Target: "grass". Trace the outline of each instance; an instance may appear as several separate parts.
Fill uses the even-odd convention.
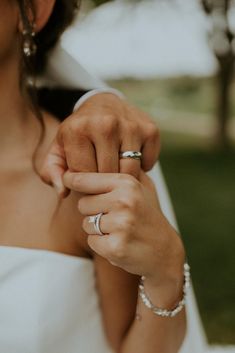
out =
[[[235,151],[227,153],[202,149],[191,146],[186,149],[184,144],[182,148],[178,140],[178,147],[173,143],[171,134],[164,134],[163,139],[164,143],[162,152],[161,161],[166,179],[172,198],[180,228],[184,240],[191,265],[197,299],[204,324],[210,342],[227,343],[235,343],[234,333],[235,329],[235,259],[234,255],[235,243],[235,189],[234,185],[235,177]],[[179,136],[179,140],[183,137]]]
[[[235,149],[229,152],[222,152],[213,148],[209,137],[194,134],[194,126],[190,134],[186,134],[182,125],[182,131],[166,130],[162,133],[163,145],[161,161],[166,180],[168,185],[192,269],[195,290],[209,342],[235,344],[235,258],[234,254],[235,248]],[[122,90],[132,102],[148,112],[159,121],[159,117],[169,116],[173,123],[178,113],[184,113],[185,119],[191,115],[197,118],[198,123],[210,116],[213,117],[215,90],[213,79],[178,78],[180,79],[140,81],[128,80],[112,82],[112,85]],[[235,114],[235,89],[233,94],[234,96],[232,110]]]

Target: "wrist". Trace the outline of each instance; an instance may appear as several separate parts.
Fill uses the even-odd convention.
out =
[[[184,274],[185,254],[185,250],[181,239],[172,227],[171,235],[167,244],[168,252],[162,256],[167,260],[160,265],[159,263],[155,265],[154,271],[144,276],[145,280],[146,291],[149,292],[150,297],[156,298],[156,305],[159,305],[161,307],[174,307],[174,305],[182,299],[184,282],[185,281]]]
[[[186,262],[183,267],[183,280],[181,296],[177,300],[173,302],[173,300],[168,300],[167,292],[169,291],[170,287],[164,288],[163,293],[159,287],[158,290],[158,302],[157,306],[152,299],[156,300],[154,297],[154,290],[152,291],[152,295],[151,300],[149,294],[146,290],[146,278],[142,275],[139,286],[139,295],[142,300],[143,304],[155,314],[162,317],[174,317],[180,313],[183,309],[186,303],[186,299],[188,291],[190,284],[190,267]]]
[[[144,284],[146,291],[151,298],[155,305],[159,307],[171,309],[175,307],[177,303],[181,300],[183,296],[184,276],[183,265],[182,268],[181,273],[171,277],[172,278],[165,278],[162,282],[157,281],[152,277],[145,277]]]

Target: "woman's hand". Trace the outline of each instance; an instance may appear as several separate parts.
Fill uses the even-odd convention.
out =
[[[139,275],[144,275],[149,282],[154,287],[167,287],[171,283],[181,282],[183,275],[184,251],[180,238],[162,214],[154,186],[149,178],[141,171],[140,182],[134,177],[124,174],[72,173],[68,172],[64,175],[64,182],[66,187],[70,189],[87,195],[80,198],[78,206],[80,213],[85,216],[83,224],[83,229],[88,235],[88,244],[93,250],[113,264],[131,273]],[[93,224],[89,222],[89,216],[95,215],[103,212],[100,222],[100,229],[106,235],[102,236],[97,235]]]

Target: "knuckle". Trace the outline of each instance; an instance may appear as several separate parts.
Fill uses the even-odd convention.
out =
[[[117,200],[117,207],[118,209],[131,210],[136,210],[138,208],[139,202],[138,197],[135,195],[128,195],[124,194],[126,195],[121,195]]]
[[[121,181],[123,186],[127,189],[133,192],[137,192],[140,188],[140,183],[134,176],[126,174],[120,174],[120,179]]]
[[[120,174],[118,177],[120,181],[121,191],[118,195],[116,201],[117,208],[122,209],[132,209],[136,210],[139,204],[139,197],[141,190],[141,185],[139,181],[134,177],[130,175],[124,174]]]
[[[119,236],[115,236],[117,237],[113,237],[112,241],[110,244],[110,255],[112,259],[116,259],[120,260],[125,259],[126,255],[126,248],[124,240]]]
[[[124,239],[126,243],[130,242],[132,234],[135,232],[136,222],[136,220],[134,214],[131,212],[125,212],[120,218],[119,222],[116,225],[116,230]]]
[[[128,184],[133,182],[133,183],[135,182],[135,178],[132,176],[127,174],[121,173],[117,175],[117,178],[121,181],[119,182]]]
[[[113,222],[113,226],[115,227],[115,232],[119,232],[117,233],[121,234],[125,232],[125,213],[123,214],[124,213],[120,214],[120,212],[117,218],[116,216]]]
[[[129,134],[134,135],[138,135],[139,133],[139,128],[138,124],[134,121],[132,121],[128,123],[126,129],[127,130]]]
[[[129,208],[128,198],[127,198],[123,196],[122,197],[118,196],[120,197],[116,200],[116,205],[117,209],[124,209]]]
[[[99,126],[100,132],[104,137],[108,138],[112,137],[114,133],[116,133],[118,126],[118,121],[115,115],[109,114],[102,116],[102,124],[100,124],[100,118],[99,121]]]
[[[136,221],[135,217],[133,213],[128,213],[125,217],[123,221],[124,226],[126,233],[127,238],[128,238],[128,234],[131,234],[135,228],[136,222]]]
[[[160,133],[159,129],[155,123],[153,122],[149,122],[149,123],[146,129],[146,137],[155,141],[155,140],[159,139],[160,135]]]
[[[73,135],[86,135],[87,131],[88,131],[87,126],[85,119],[84,119],[70,118],[72,119],[68,119],[68,121],[64,123],[64,132],[65,134],[69,134],[70,137],[71,133]]]

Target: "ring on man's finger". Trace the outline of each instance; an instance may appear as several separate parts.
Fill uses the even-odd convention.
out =
[[[91,216],[89,216],[88,223],[89,223],[93,224],[94,228],[95,231],[97,235],[103,236],[105,234],[101,231],[100,226],[100,222],[101,218],[103,215],[103,213],[99,213],[99,214]]]
[[[142,153],[137,151],[123,151],[125,152],[120,152],[119,155],[120,159],[128,159],[141,160],[142,158]]]

